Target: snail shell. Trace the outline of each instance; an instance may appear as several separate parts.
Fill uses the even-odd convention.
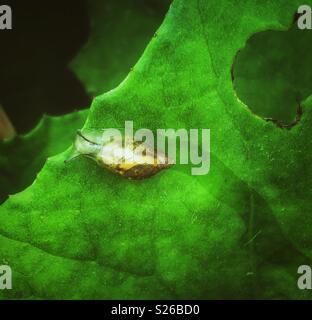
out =
[[[148,178],[156,174],[162,170],[171,167],[173,164],[164,153],[154,151],[154,149],[148,146],[143,142],[134,141],[132,137],[117,136],[113,139],[109,140],[103,138],[103,130],[90,130],[85,132],[78,131],[76,137],[74,145],[75,151],[71,158],[66,161],[67,162],[79,156],[83,156],[92,159],[100,166],[128,179],[139,180]]]

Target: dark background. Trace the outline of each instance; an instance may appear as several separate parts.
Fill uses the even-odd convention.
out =
[[[86,108],[90,105],[91,99],[75,75],[66,67],[87,40],[90,30],[88,14],[85,0],[79,0],[73,1],[43,0],[6,0],[0,3],[11,6],[13,14],[13,29],[0,31],[0,68],[1,72],[0,83],[0,102],[19,133],[28,131],[34,127],[44,113],[54,115],[67,113],[76,109]]]

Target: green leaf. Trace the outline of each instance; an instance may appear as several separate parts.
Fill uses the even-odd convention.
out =
[[[311,264],[310,207],[311,153],[305,151],[311,149],[311,99],[305,103],[303,116],[299,124],[290,130],[283,130],[255,115],[237,98],[231,78],[232,64],[237,53],[252,35],[269,29],[287,30],[301,1],[289,3],[279,0],[258,2],[253,0],[237,2],[226,0],[175,0],[164,22],[134,68],[118,88],[95,98],[85,128],[123,127],[125,120],[134,120],[136,128],[211,128],[211,170],[207,176],[194,176],[190,175],[190,166],[178,165],[151,178],[140,182],[129,181],[100,168],[92,162],[82,158],[65,165],[70,150],[48,160],[32,186],[25,191],[10,198],[0,209],[0,256],[13,268],[15,290],[1,295],[14,298],[135,298],[306,298],[307,294],[297,289],[297,269],[300,264]]]
[[[100,1],[88,0],[88,8],[91,21],[91,34],[89,40],[71,64],[72,68],[91,95],[97,95],[114,88],[125,78],[140,56],[143,52],[150,39],[160,25],[165,14],[172,0],[136,0],[134,1],[122,0],[117,1],[113,0]]]
[[[43,166],[47,158],[55,155],[63,151],[71,143],[76,132],[83,124],[87,116],[88,111],[84,110],[63,116],[44,116],[38,125],[29,133],[15,138],[8,141],[4,141],[0,142],[0,168],[1,172],[0,181],[0,202],[3,202],[8,196],[21,191],[31,184],[34,180],[37,174]]]

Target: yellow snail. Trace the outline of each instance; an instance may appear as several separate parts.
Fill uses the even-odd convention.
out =
[[[74,152],[70,158],[64,162],[66,163],[74,159],[79,156],[83,156],[92,159],[100,166],[128,179],[139,180],[148,178],[156,174],[162,170],[170,167],[173,165],[165,154],[157,152],[142,142],[134,141],[131,137],[114,136],[114,138],[109,140],[103,136],[103,130],[90,130],[82,133],[79,129],[74,144]]]

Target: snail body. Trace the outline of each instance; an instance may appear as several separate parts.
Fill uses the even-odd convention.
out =
[[[117,174],[125,178],[133,180],[141,180],[153,176],[162,170],[171,167],[172,165],[166,155],[155,151],[143,142],[134,141],[133,138],[116,134],[113,138],[109,139],[104,135],[102,130],[96,131],[93,130],[84,132],[78,131],[76,137],[74,144],[74,153],[71,158],[67,160],[67,162],[79,156],[83,156],[91,159],[96,162],[99,166]]]

